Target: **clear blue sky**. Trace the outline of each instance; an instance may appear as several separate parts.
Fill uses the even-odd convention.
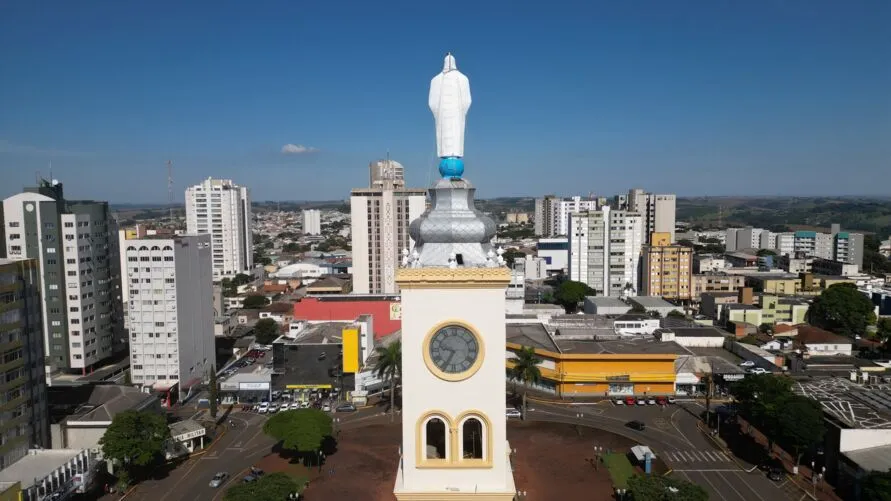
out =
[[[471,82],[474,101],[467,119],[466,176],[478,186],[479,196],[593,193],[608,195],[635,187],[681,194],[888,194],[891,158],[891,2],[885,0],[702,0],[507,2],[225,1],[5,1],[0,11],[0,198],[14,193],[51,165],[71,197],[127,202],[163,202],[167,199],[165,161],[174,160],[175,200],[182,201],[184,187],[208,176],[229,177],[252,188],[254,200],[335,199],[367,184],[367,163],[387,153],[406,166],[409,185],[426,186],[435,171],[433,121],[427,105],[428,82],[440,69],[444,52],[452,51]],[[285,144],[318,150],[283,156]]]

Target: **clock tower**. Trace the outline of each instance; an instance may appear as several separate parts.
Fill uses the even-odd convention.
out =
[[[516,492],[506,436],[505,293],[511,276],[501,257],[490,245],[496,230],[494,222],[474,207],[474,187],[462,176],[463,160],[452,148],[442,158],[439,168],[442,177],[429,190],[431,206],[420,218],[412,222],[409,231],[416,247],[410,252],[406,249],[395,279],[401,290],[402,318],[402,450],[394,492],[399,501],[428,500],[512,500]],[[444,68],[431,85],[431,106],[437,119],[438,141],[462,145],[459,154],[463,154],[463,116],[470,104],[469,85],[456,68],[454,58],[448,54]],[[439,138],[440,129],[455,132],[454,124],[444,123],[460,113],[460,141]],[[454,90],[444,76],[457,78]]]

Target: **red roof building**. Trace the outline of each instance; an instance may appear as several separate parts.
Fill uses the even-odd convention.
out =
[[[352,322],[359,316],[365,314],[371,314],[375,339],[389,335],[401,329],[401,304],[397,296],[385,295],[329,295],[313,297],[304,297],[298,302],[294,303],[294,318],[312,321],[345,321]]]

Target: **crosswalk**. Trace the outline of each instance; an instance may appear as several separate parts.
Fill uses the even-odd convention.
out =
[[[664,451],[662,455],[664,460],[674,463],[711,463],[732,462],[731,458],[723,451],[711,450],[671,450]]]

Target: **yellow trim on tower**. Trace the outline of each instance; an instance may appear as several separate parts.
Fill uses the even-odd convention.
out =
[[[431,288],[442,289],[471,289],[504,288],[510,283],[511,277],[510,271],[507,267],[485,268],[466,268],[427,267],[423,268],[401,268],[396,271],[396,281],[401,289],[427,289]]]
[[[453,453],[451,449],[452,447],[452,440],[451,436],[454,432],[454,425],[448,413],[440,410],[432,410],[420,416],[416,424],[416,458],[415,463],[417,468],[444,468],[449,467],[450,457]],[[424,428],[428,419],[435,417],[443,421],[445,427],[446,437],[446,457],[441,459],[428,459],[426,456],[426,434]]]
[[[456,382],[468,379],[474,375],[480,368],[483,362],[485,355],[485,347],[482,336],[473,326],[461,320],[455,319],[449,319],[435,325],[428,333],[422,343],[422,354],[425,364],[430,372],[442,380],[450,382]],[[431,358],[429,350],[429,346],[433,336],[442,328],[453,325],[459,326],[466,329],[473,335],[476,340],[479,350],[477,357],[472,366],[467,370],[463,372],[454,374],[447,373],[438,368]]]

